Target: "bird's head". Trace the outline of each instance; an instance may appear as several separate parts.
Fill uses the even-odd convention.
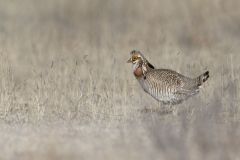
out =
[[[128,59],[127,63],[138,64],[143,62],[145,58],[141,52],[139,51],[134,50],[130,52],[130,56],[131,56],[129,60]]]
[[[130,52],[130,57],[128,61],[126,62],[128,63],[132,63],[133,67],[133,71],[135,72],[139,67],[142,71],[144,75],[149,69],[154,69],[154,66],[147,61],[147,60],[144,56],[144,55],[139,51],[134,50]]]

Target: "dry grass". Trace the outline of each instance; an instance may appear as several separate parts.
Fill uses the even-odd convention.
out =
[[[141,0],[128,1],[92,0],[53,0],[48,2],[31,0],[14,1],[2,1],[0,3],[0,124],[1,128],[0,139],[1,152],[0,159],[159,159],[224,160],[228,159],[239,160],[240,134],[240,86],[239,77],[240,65],[240,40],[239,36],[240,18],[240,2],[219,0],[211,1],[204,0],[182,1],[164,0],[160,1],[156,0],[149,2]],[[144,52],[146,56],[155,66],[174,69],[188,76],[196,76],[209,69],[212,76],[202,89],[200,94],[173,108],[178,111],[177,115],[158,112],[148,113],[140,112],[145,108],[155,109],[159,107],[158,103],[143,92],[131,72],[131,66],[125,63],[132,49],[138,49]]]

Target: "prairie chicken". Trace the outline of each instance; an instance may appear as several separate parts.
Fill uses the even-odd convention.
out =
[[[152,97],[161,102],[164,104],[170,104],[172,105],[177,104],[190,97],[198,93],[199,92],[199,88],[209,77],[209,71],[207,71],[201,75],[196,78],[190,78],[180,74],[175,71],[167,69],[155,69],[155,67],[151,64],[148,61],[143,55],[140,51],[136,51],[134,50],[130,53],[131,57],[127,62],[132,63],[133,71],[133,73],[136,78],[144,90],[146,92],[152,96]]]

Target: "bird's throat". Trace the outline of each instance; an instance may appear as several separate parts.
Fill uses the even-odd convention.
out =
[[[143,71],[141,66],[137,67],[134,71],[134,74],[136,78],[139,78],[143,76]]]

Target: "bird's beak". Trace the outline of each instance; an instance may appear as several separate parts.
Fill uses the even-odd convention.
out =
[[[132,63],[132,59],[131,58],[126,62],[128,63]]]

